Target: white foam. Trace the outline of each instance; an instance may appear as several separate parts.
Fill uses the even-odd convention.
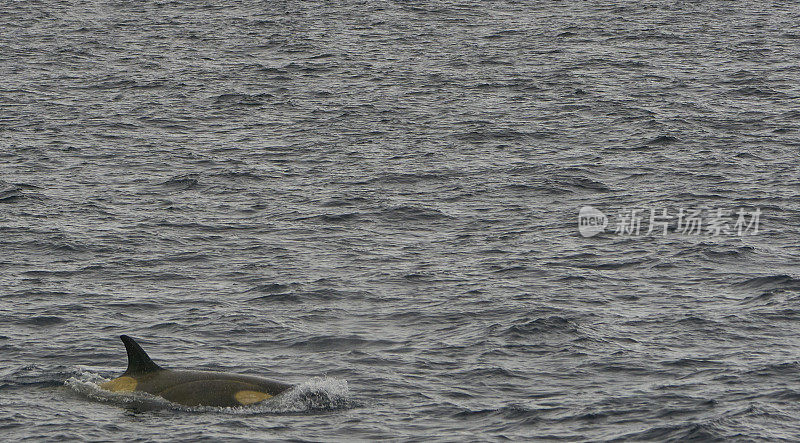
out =
[[[355,403],[351,398],[347,381],[325,377],[315,377],[294,387],[273,399],[260,403],[252,408],[263,412],[280,413],[291,413],[343,409],[354,407]]]

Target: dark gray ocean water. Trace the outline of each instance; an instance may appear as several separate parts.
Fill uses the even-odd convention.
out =
[[[3,440],[411,440],[795,440],[800,438],[800,187],[797,158],[800,141],[800,7],[796,2],[624,1],[105,1],[30,0],[0,3],[0,434]],[[119,334],[136,336],[155,361],[165,366],[256,374],[298,385],[286,395],[252,408],[183,408],[148,396],[108,395],[96,384],[122,372],[127,364]],[[588,205],[608,215],[606,232],[588,238],[579,234],[578,213]],[[679,212],[702,209],[701,231],[681,231]],[[664,210],[670,218],[667,235],[648,231],[649,217]],[[717,209],[732,217],[722,232],[707,230]],[[641,232],[625,228],[623,213],[643,215]]]

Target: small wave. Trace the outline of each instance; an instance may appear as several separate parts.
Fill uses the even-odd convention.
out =
[[[542,412],[547,410],[542,410],[534,409],[519,405],[509,405],[494,409],[480,409],[474,410],[470,409],[461,411],[455,414],[454,417],[460,419],[472,420],[484,417],[499,417],[505,420],[520,422],[520,424],[533,424],[540,421]]]
[[[800,288],[800,279],[784,274],[777,274],[779,275],[764,276],[748,279],[738,283],[735,285],[742,287],[762,289],[767,288]]]
[[[371,200],[361,197],[346,196],[329,199],[321,203],[320,206],[327,207],[345,207],[352,206],[358,204],[367,203]]]
[[[342,336],[315,336],[306,339],[302,339],[295,342],[290,346],[297,348],[318,351],[343,350],[359,349],[363,350],[372,347],[390,347],[398,343],[388,340],[383,340],[379,339],[373,340],[363,338],[356,336],[340,337]]]
[[[749,159],[753,160],[764,161],[764,159],[749,152],[741,152],[737,154],[736,153],[735,157],[745,159]]]
[[[687,315],[687,316],[674,319],[673,323],[681,325],[700,327],[708,326],[709,327],[717,327],[721,323],[714,320],[704,317],[700,315]]]
[[[447,179],[452,174],[442,173],[401,173],[387,172],[363,181],[357,182],[357,184],[414,184],[425,181],[435,181]]]
[[[716,427],[711,424],[684,423],[686,424],[681,424],[655,427],[639,433],[623,435],[619,437],[620,440],[633,441],[724,441],[724,436]]]
[[[718,415],[706,418],[700,421],[689,421],[681,423],[653,427],[640,432],[621,435],[613,440],[636,441],[710,441],[751,440],[765,440],[770,441],[775,439],[752,434],[752,429],[742,424],[753,421],[764,422],[775,420],[792,420],[789,416],[782,411],[765,405],[752,404],[744,408],[729,410]]]
[[[266,284],[261,284],[246,291],[247,292],[254,292],[270,294],[277,294],[289,292],[289,291],[298,289],[302,286],[298,283],[270,283]]]
[[[252,298],[247,301],[252,302],[261,302],[272,303],[277,302],[292,303],[301,302],[300,298],[295,294],[291,293],[272,293],[270,294],[264,295]]]
[[[524,375],[516,373],[514,371],[498,366],[491,367],[486,367],[466,370],[453,374],[454,376],[465,377],[484,380],[488,379],[503,378],[525,378]]]
[[[712,249],[704,249],[702,253],[710,257],[738,257],[751,252],[755,251],[755,248],[750,246],[742,246],[734,248]]]
[[[259,106],[265,103],[266,99],[273,98],[272,94],[264,93],[255,94],[237,93],[227,93],[218,95],[214,98],[215,104],[226,105],[251,106]]]
[[[62,366],[55,367],[55,368],[42,367],[32,364],[15,368],[11,367],[3,371],[0,377],[0,389],[20,387],[25,387],[36,386],[43,387],[58,386],[65,377],[78,375],[80,371],[70,370]]]
[[[792,376],[800,372],[800,362],[794,361],[789,362],[773,363],[754,368],[746,372],[746,374],[762,377]]]
[[[730,90],[726,95],[737,97],[757,97],[764,98],[778,96],[783,96],[784,94],[772,88],[765,86],[746,86],[741,88]]]
[[[241,171],[231,170],[212,174],[212,175],[216,177],[233,180],[237,180],[246,181],[250,180],[255,181],[263,181],[264,177],[257,173],[249,171]]]
[[[52,271],[42,270],[28,270],[21,273],[23,275],[31,277],[69,277],[73,275],[77,274],[81,271],[75,270],[56,270]],[[60,248],[54,248],[58,250]]]
[[[563,176],[556,179],[554,186],[556,185],[571,188],[569,187],[599,192],[610,192],[612,189],[602,182],[585,177],[577,176]]]
[[[436,209],[407,205],[394,207],[382,211],[380,215],[387,218],[395,220],[434,220],[450,218],[448,215]]]
[[[747,297],[741,300],[740,304],[744,305],[749,304],[762,304],[764,305],[773,304],[773,299],[776,294],[780,292],[779,290],[768,290],[766,291],[754,296]]]
[[[51,326],[59,324],[64,323],[66,320],[59,316],[43,315],[37,316],[29,317],[19,322],[20,324],[24,324],[36,326]]]
[[[176,190],[188,190],[197,187],[199,183],[198,176],[194,174],[175,176],[161,183],[162,186],[166,186],[172,188]]]
[[[513,325],[505,330],[504,335],[519,336],[525,336],[537,334],[570,333],[570,334],[577,333],[578,329],[574,322],[566,318],[558,316],[549,316],[551,317],[538,318],[531,320],[525,319],[517,324]]]
[[[322,223],[333,223],[331,224],[341,223],[357,219],[360,214],[356,212],[351,213],[333,214],[329,213],[311,216],[307,216],[298,218],[297,220],[311,220],[318,221]]]
[[[263,73],[269,74],[284,75],[288,73],[286,70],[280,68],[261,65],[254,67],[258,70]]]
[[[283,301],[301,302],[305,301],[350,300],[363,299],[370,294],[366,292],[356,291],[343,291],[329,288],[310,291],[299,291],[302,285],[298,283],[290,283],[285,285],[279,284],[273,284],[259,285],[244,292],[247,293],[263,293],[265,294],[251,299],[249,301],[260,301],[264,302]]]
[[[23,198],[23,194],[21,193],[19,189],[13,188],[7,189],[0,190],[0,203],[13,203],[18,201]]]
[[[666,135],[662,135],[657,137],[656,137],[651,140],[647,142],[647,145],[666,145],[671,144],[678,141],[678,138],[672,136]]]
[[[335,65],[331,63],[309,63],[311,62],[301,63],[291,62],[282,68],[289,72],[316,73],[328,72],[334,69]]]
[[[591,269],[602,270],[614,270],[637,266],[645,263],[645,260],[622,260],[624,261],[602,263],[583,265],[578,266]]]
[[[459,134],[458,137],[461,140],[471,142],[500,141],[520,141],[542,139],[546,138],[551,134],[544,132],[534,132],[520,131],[506,128],[507,129],[487,130],[475,130]],[[482,64],[505,64],[502,62],[492,62],[486,59]]]
[[[723,367],[726,365],[722,362],[711,358],[697,358],[685,357],[683,358],[671,359],[663,361],[662,364],[666,366],[683,367],[688,367],[692,368],[699,367],[706,367],[710,366],[719,367]]]
[[[508,29],[500,31],[487,35],[483,36],[484,39],[500,39],[504,38],[523,34],[523,31],[515,29]]]
[[[27,193],[22,191],[39,189],[39,187],[22,183],[8,183],[0,180],[0,204],[5,203],[15,203],[23,199],[29,198],[40,199],[40,196],[34,193]]]

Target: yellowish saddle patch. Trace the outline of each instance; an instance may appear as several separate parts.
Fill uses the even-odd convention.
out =
[[[100,385],[101,388],[115,392],[132,392],[135,390],[138,383],[134,378],[127,376],[123,376]]]
[[[252,404],[268,399],[272,397],[272,395],[265,393],[257,391],[246,390],[242,390],[235,393],[234,397],[236,401],[243,405],[248,405]]]

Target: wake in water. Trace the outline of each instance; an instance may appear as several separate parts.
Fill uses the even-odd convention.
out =
[[[65,385],[81,395],[93,400],[111,403],[127,408],[141,410],[170,409],[191,412],[222,412],[232,414],[266,414],[314,412],[354,408],[360,404],[352,399],[346,380],[324,377],[316,377],[295,386],[278,396],[254,405],[233,407],[187,406],[174,403],[158,396],[143,392],[113,392],[103,389],[99,385],[110,380],[95,373],[83,372],[78,376],[67,379]]]

